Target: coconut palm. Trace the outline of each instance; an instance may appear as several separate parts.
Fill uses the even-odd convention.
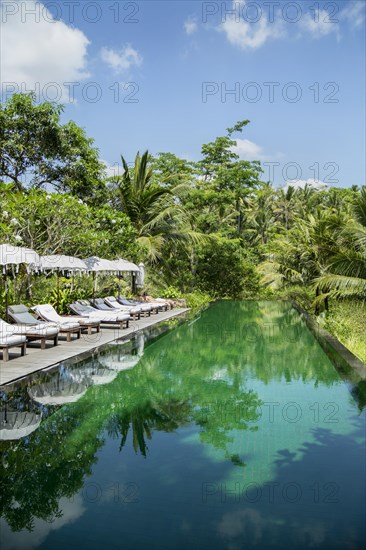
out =
[[[355,204],[354,211],[355,220],[350,224],[346,225],[340,233],[339,238],[339,248],[330,260],[326,274],[316,280],[316,283],[323,292],[326,291],[331,295],[342,297],[355,297],[366,299],[366,187],[363,187]]]
[[[286,189],[280,189],[274,197],[275,201],[275,206],[274,210],[280,222],[284,227],[286,231],[289,229],[292,224],[294,218],[297,214],[300,208],[300,202],[298,199],[298,190],[291,186]]]
[[[274,193],[270,184],[263,184],[262,187],[253,198],[247,211],[246,230],[246,235],[245,235],[252,246],[265,245],[269,240],[272,234],[274,234],[276,230],[276,220],[274,204]]]
[[[164,244],[168,241],[182,241],[191,242],[199,241],[201,236],[190,228],[188,216],[179,199],[179,195],[184,189],[184,183],[174,187],[162,186],[152,180],[153,170],[148,160],[149,155],[147,150],[143,155],[137,153],[133,169],[129,168],[125,159],[121,156],[124,172],[122,177],[116,179],[115,196],[115,207],[126,213],[137,231],[138,242],[147,250],[148,259],[155,261],[160,259]]]
[[[296,285],[309,285],[317,278],[325,274],[330,258],[334,255],[339,227],[346,225],[346,217],[318,208],[314,214],[310,214],[304,219],[298,217],[294,223],[293,228],[284,235],[279,235],[271,244],[271,250],[266,259],[258,268],[264,277],[264,283],[275,288]]]

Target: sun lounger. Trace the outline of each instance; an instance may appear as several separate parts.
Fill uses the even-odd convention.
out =
[[[18,335],[9,335],[0,333],[0,351],[2,351],[2,361],[7,362],[9,359],[9,349],[15,347],[21,347],[21,356],[25,356],[26,352],[26,337]]]
[[[79,322],[73,321],[68,321],[67,318],[59,316],[53,307],[49,304],[41,304],[31,308],[40,318],[46,321],[55,323],[58,327],[61,334],[66,334],[67,341],[70,342],[71,340],[71,335],[75,334],[79,340],[81,333],[81,327]]]
[[[134,307],[138,307],[140,310],[141,314],[143,314],[145,318],[146,317],[150,316],[153,311],[154,307],[149,304],[135,304],[125,303],[122,299],[119,303],[117,300],[114,296],[109,296],[105,298],[104,297],[104,302],[111,307],[118,309],[121,308],[126,307],[130,308]]]
[[[17,305],[12,305],[8,307],[8,312],[9,316],[14,322],[14,323],[27,325],[32,326],[36,325],[37,326],[57,326],[57,323],[48,322],[38,319],[31,313],[29,312],[28,307],[22,304]]]
[[[118,305],[117,308],[107,304],[103,299],[100,298],[90,301],[91,305],[99,310],[103,311],[114,312],[114,313],[119,312],[128,313],[132,319],[139,319],[141,315],[141,309],[134,306],[129,306],[129,307]]]
[[[127,299],[125,296],[118,296],[117,299],[119,303],[124,302],[122,301],[128,302],[131,304],[139,305],[142,304],[147,304],[156,308],[158,308],[158,311],[166,311],[171,308],[169,303],[162,300],[163,301],[157,301],[141,302],[134,300]]]
[[[116,298],[114,298],[120,305],[135,306],[141,307],[143,309],[148,307],[151,309],[151,313],[155,313],[158,314],[160,310],[161,311],[166,310],[167,306],[165,306],[161,304],[142,302],[136,300],[128,299],[124,296],[119,296]]]
[[[12,325],[3,321],[4,320],[0,319],[0,334],[4,335],[15,336],[24,336],[30,341],[35,341],[40,340],[41,344],[41,349],[46,349],[46,340],[52,340],[55,347],[58,343],[58,337],[59,331],[58,327],[54,326],[46,326],[38,325],[28,326],[24,324],[20,325]]]
[[[162,298],[153,298],[153,301],[148,303],[160,303],[168,306],[167,309],[173,309],[174,307],[173,301],[171,300],[166,300]]]
[[[98,320],[101,324],[106,325],[118,325],[120,329],[129,327],[130,314],[120,312],[116,313],[103,312],[92,307],[92,306],[79,303],[80,302],[76,302],[68,305],[69,310],[77,315],[87,319],[93,320]]]
[[[110,313],[114,313],[119,312],[128,313],[132,319],[140,319],[141,313],[141,309],[135,306],[133,307],[120,306],[117,308],[112,307],[106,304],[103,299],[95,299],[90,302],[92,306],[101,311],[106,311]]]
[[[9,315],[14,322],[18,324],[32,325],[47,326],[58,326],[58,324],[54,322],[47,322],[36,319],[28,310],[28,308],[22,304],[16,305],[9,306]],[[89,320],[84,318],[78,317],[72,316],[74,317],[62,317],[65,321],[69,322],[77,322],[81,325],[82,331],[86,329],[88,331],[88,335],[92,334],[93,329],[95,329],[97,333],[100,332],[100,325],[99,321],[95,320]]]

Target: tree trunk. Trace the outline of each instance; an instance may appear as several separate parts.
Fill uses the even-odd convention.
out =
[[[32,300],[33,297],[32,292],[32,275],[31,273],[27,273],[26,280],[26,299],[28,300]]]
[[[196,268],[197,270],[195,255],[193,246],[191,250],[190,261],[190,268],[192,276],[191,289],[192,292],[194,290],[195,282]]]
[[[320,311],[318,301],[315,306],[315,315],[319,315]],[[319,289],[320,288],[316,287],[316,297],[320,296],[319,295]]]

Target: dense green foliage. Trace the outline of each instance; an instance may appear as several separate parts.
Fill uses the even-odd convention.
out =
[[[366,361],[366,303],[349,299],[351,300],[335,301],[332,302],[331,311],[327,313],[320,320],[321,324],[328,330],[334,334],[344,345],[359,357]]]
[[[187,296],[191,302],[205,303],[207,297],[292,297],[317,316],[326,310],[329,320],[334,308],[352,298],[353,307],[343,309],[350,315],[365,303],[366,294],[366,187],[318,191],[311,187],[276,189],[261,180],[262,169],[259,162],[240,159],[235,150],[235,135],[245,130],[249,120],[240,121],[211,142],[202,145],[200,161],[194,163],[164,151],[153,157],[146,152],[137,155],[132,169],[122,157],[124,171],[121,177],[104,178],[102,166],[92,140],[73,121],[60,125],[61,108],[47,102],[37,105],[33,96],[18,94],[0,107],[0,241],[32,247],[42,254],[68,254],[83,257],[94,255],[109,258],[122,257],[147,264],[145,292],[178,298]],[[75,283],[63,280],[62,291],[75,292]],[[90,284],[84,281],[80,286],[80,294],[88,294]],[[29,281],[25,277],[19,288],[29,293]],[[114,281],[106,280],[103,288],[112,288]]]
[[[44,407],[44,418],[40,427],[32,436],[15,442],[0,441],[3,459],[0,463],[1,494],[0,511],[14,530],[31,529],[35,517],[51,522],[61,511],[60,497],[70,498],[78,492],[91,474],[93,466],[100,458],[96,452],[105,444],[106,434],[115,440],[123,461],[125,454],[132,450],[143,458],[154,453],[154,441],[160,432],[177,432],[185,426],[199,426],[197,436],[208,452],[213,450],[230,461],[238,468],[248,467],[251,457],[235,444],[237,433],[243,438],[260,430],[261,416],[267,414],[259,388],[252,388],[243,371],[244,364],[249,372],[249,380],[256,378],[264,387],[274,382],[301,383],[322,388],[339,386],[339,376],[327,361],[314,361],[319,355],[318,346],[310,333],[303,331],[298,347],[293,345],[293,337],[302,329],[301,319],[293,308],[269,302],[258,304],[243,302],[235,306],[220,304],[221,317],[211,308],[200,321],[196,318],[194,337],[190,323],[185,323],[159,341],[145,347],[143,356],[139,357],[132,341],[110,345],[91,360],[87,358],[67,368],[69,374],[89,369],[97,373],[105,363],[117,363],[124,354],[138,363],[135,368],[121,372],[111,385],[92,385],[79,401],[60,407]],[[34,375],[33,384],[57,383],[58,373],[39,372]],[[29,400],[26,384],[19,384],[8,397],[20,402]],[[166,327],[155,327],[155,338],[165,333]],[[168,326],[177,327],[179,320],[173,319]],[[294,439],[292,453],[299,443]],[[253,326],[263,330],[252,333]]]
[[[28,182],[32,187],[41,188],[52,186],[55,190],[72,193],[83,199],[95,201],[105,197],[103,181],[104,166],[100,160],[98,151],[93,145],[93,140],[87,137],[84,130],[71,121],[63,125],[59,122],[63,107],[47,102],[37,105],[34,94],[16,94],[0,106],[0,173],[4,181],[12,182],[16,190],[21,191],[25,190]]]

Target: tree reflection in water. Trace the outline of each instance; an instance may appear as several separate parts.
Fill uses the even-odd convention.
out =
[[[287,305],[275,303],[235,303],[225,302],[204,312],[197,323],[180,325],[176,330],[163,335],[155,328],[154,339],[143,350],[143,340],[108,346],[102,353],[65,369],[69,376],[81,381],[84,367],[86,377],[99,366],[102,372],[110,365],[121,363],[121,353],[129,355],[128,370],[122,370],[110,384],[90,385],[85,394],[74,403],[52,408],[43,406],[43,422],[35,432],[19,441],[1,441],[2,461],[0,467],[1,490],[0,511],[12,530],[32,529],[36,517],[51,522],[61,514],[59,503],[62,497],[70,498],[81,489],[97,460],[96,455],[107,438],[120,439],[120,451],[124,450],[130,439],[135,452],[146,458],[155,432],[175,432],[188,426],[197,426],[200,444],[221,450],[224,458],[237,467],[245,467],[245,457],[232,451],[231,444],[239,432],[258,431],[259,408],[263,402],[247,381],[255,379],[266,385],[274,381],[287,383],[298,380],[308,383],[330,387],[341,383],[337,373],[325,356],[319,361],[319,347],[313,336],[307,331],[298,313]],[[26,386],[21,386],[8,395],[8,400],[26,408],[30,405]],[[38,384],[47,383],[52,376],[43,373],[35,378]]]

